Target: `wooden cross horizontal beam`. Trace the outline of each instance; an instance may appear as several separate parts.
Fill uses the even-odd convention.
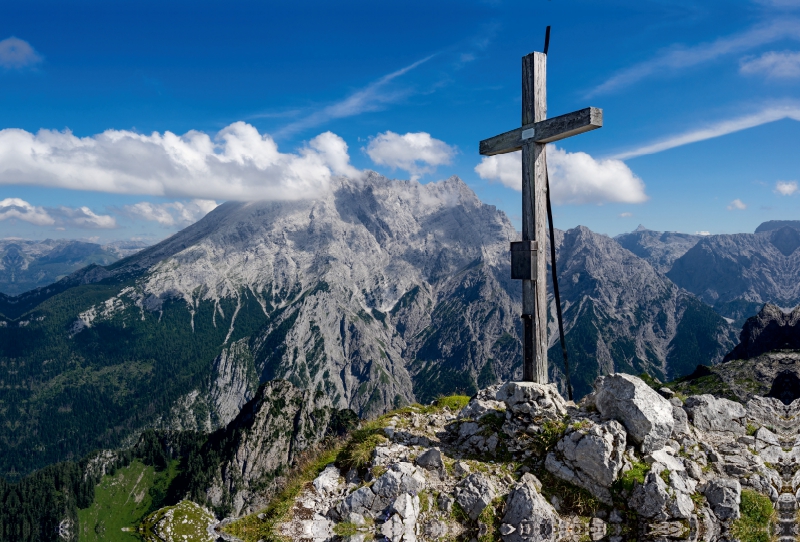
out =
[[[553,142],[575,135],[602,127],[603,123],[603,114],[602,109],[590,107],[575,112],[532,123],[516,129],[482,141],[480,143],[479,151],[481,155],[497,155],[521,150],[523,141],[530,139],[537,143],[542,144]]]

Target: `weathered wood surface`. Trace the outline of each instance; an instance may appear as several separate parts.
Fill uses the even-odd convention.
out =
[[[523,320],[526,335],[530,337],[523,346],[524,362],[523,377],[538,383],[548,383],[547,368],[546,281],[546,263],[542,250],[545,244],[546,225],[545,190],[544,176],[546,172],[544,144],[537,144],[533,138],[522,141],[523,217],[522,241],[536,241],[537,253],[536,259],[537,268],[535,272],[536,280],[523,280]],[[546,119],[546,55],[535,52],[523,57],[522,63],[522,126],[540,122]]]
[[[512,269],[512,276],[522,278],[523,287],[522,314],[524,332],[523,343],[523,381],[548,383],[547,345],[546,259],[543,252],[546,246],[547,173],[545,144],[602,127],[603,121],[602,109],[591,107],[547,120],[546,97],[546,54],[535,52],[522,58],[522,127],[480,142],[480,154],[489,156],[522,150],[522,243],[512,243],[512,249],[521,252],[524,246],[535,247],[535,255],[530,253],[521,259],[519,253],[512,257],[512,267],[516,256],[516,269]],[[524,268],[530,264],[536,265],[533,275]]]
[[[528,124],[521,127],[480,142],[479,150],[481,155],[496,155],[522,150],[523,133],[531,129],[534,133],[533,138],[535,142],[541,144],[553,142],[596,129],[602,127],[603,121],[603,110],[598,108],[590,107],[575,112]]]

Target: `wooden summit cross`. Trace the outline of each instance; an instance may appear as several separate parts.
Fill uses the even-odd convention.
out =
[[[602,109],[591,107],[547,120],[546,91],[546,44],[544,53],[534,52],[522,58],[522,127],[480,142],[480,154],[489,156],[522,150],[522,242],[511,242],[511,264],[512,278],[523,280],[523,305],[522,316],[524,324],[523,353],[523,381],[532,381],[544,384],[548,382],[547,360],[546,261],[544,254],[547,187],[547,178],[545,144],[602,127]]]

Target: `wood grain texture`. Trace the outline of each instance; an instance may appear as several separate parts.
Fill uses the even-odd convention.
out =
[[[536,240],[539,248],[535,281],[523,281],[523,318],[527,317],[531,319],[532,329],[523,346],[525,366],[523,370],[524,375],[539,383],[547,383],[547,333],[546,318],[542,321],[542,314],[546,314],[546,266],[541,249],[545,239],[546,210],[544,196],[545,166],[545,145],[536,143],[534,139],[522,141],[523,197],[523,241]],[[522,126],[546,120],[546,56],[540,53],[532,53],[523,58],[523,69]],[[518,134],[521,139],[522,128]]]
[[[535,306],[534,331],[536,339],[535,344],[535,382],[542,383],[548,383],[548,367],[547,348],[549,343],[547,333],[547,285],[546,276],[547,272],[546,259],[544,252],[547,237],[546,188],[545,177],[547,173],[546,148],[544,144],[533,143],[535,161],[534,170],[535,174],[534,193],[534,229],[538,247],[535,295],[536,293]]]
[[[480,142],[479,147],[480,154],[488,156],[507,153],[521,150],[523,141],[522,132],[528,129],[535,129],[534,141],[538,143],[550,143],[602,127],[603,121],[603,110],[598,108],[590,107],[584,109],[523,126]]]

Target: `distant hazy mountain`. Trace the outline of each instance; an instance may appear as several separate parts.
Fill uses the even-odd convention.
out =
[[[18,472],[128,441],[144,426],[209,430],[231,421],[262,381],[280,378],[327,395],[335,408],[349,407],[365,417],[395,406],[459,390],[472,394],[481,386],[520,375],[520,283],[509,279],[508,242],[519,236],[504,213],[481,202],[459,178],[423,185],[368,175],[360,181],[337,179],[331,192],[313,201],[225,203],[198,222],[161,243],[107,266],[90,266],[54,284],[14,297],[0,296],[0,416],[0,470]],[[648,371],[659,377],[676,377],[700,363],[714,362],[732,347],[732,330],[722,318],[615,241],[582,227],[557,234],[558,258],[575,389],[580,397],[600,371]],[[560,352],[555,322],[550,321],[551,373],[560,382]]]
[[[91,264],[108,265],[145,247],[145,243],[130,241],[124,241],[103,245],[71,240],[52,240],[36,241],[5,239],[0,241],[0,292],[10,295],[17,295],[30,290],[51,284],[76,271]]]
[[[761,225],[757,234],[717,235],[706,237],[675,261],[667,276],[680,286],[695,294],[724,316],[736,320],[739,326],[748,317],[757,313],[764,303],[769,302],[785,308],[792,308],[800,303],[800,230],[790,225],[778,224],[774,221],[772,226]]]
[[[755,233],[760,233],[765,231],[769,231],[779,229],[788,226],[800,230],[800,220],[775,220],[769,221],[763,223],[756,228]]]
[[[686,234],[674,232],[661,232],[650,230],[641,225],[632,232],[619,235],[613,238],[623,247],[649,262],[658,272],[665,273],[671,269],[676,259],[680,257],[696,244],[704,236]]]

